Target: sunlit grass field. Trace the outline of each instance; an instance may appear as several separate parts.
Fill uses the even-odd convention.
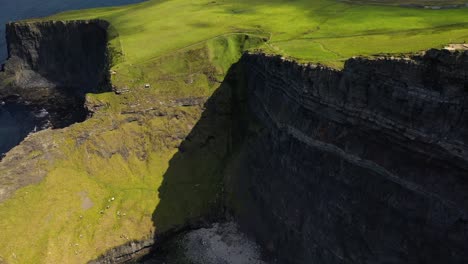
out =
[[[61,20],[99,18],[110,21],[120,36],[117,45],[121,45],[124,58],[122,63],[115,65],[115,69],[123,74],[116,79],[117,83],[126,82],[147,75],[153,70],[151,62],[192,45],[231,33],[242,33],[263,35],[268,38],[268,43],[261,48],[268,52],[276,53],[299,60],[325,64],[336,67],[341,67],[347,58],[360,55],[366,56],[384,53],[403,53],[414,52],[430,48],[439,48],[448,43],[468,41],[468,9],[431,10],[411,8],[343,3],[333,0],[261,0],[247,1],[213,0],[199,1],[177,0],[166,1],[152,0],[139,4],[130,6],[63,13],[52,18]],[[125,73],[129,78],[124,78]]]

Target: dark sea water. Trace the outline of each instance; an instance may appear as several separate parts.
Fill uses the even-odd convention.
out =
[[[63,11],[99,7],[121,5],[141,2],[144,0],[0,0],[0,65],[7,59],[7,51],[5,35],[5,24],[10,21],[14,21],[23,19],[46,16]],[[48,114],[45,110],[37,109],[33,109],[27,106],[16,105],[0,101],[0,160],[2,153],[6,152],[19,143],[30,133],[47,127],[47,122]]]
[[[0,101],[0,155],[15,146],[25,138],[29,133],[43,129],[48,127],[48,112],[44,109],[34,109],[28,106],[9,103],[9,104]]]

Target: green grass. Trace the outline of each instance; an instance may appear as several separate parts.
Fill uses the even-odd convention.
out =
[[[87,94],[88,104],[103,106],[90,120],[65,129],[41,132],[49,133],[58,149],[56,156],[49,153],[31,153],[35,158],[53,160],[40,169],[47,171],[47,176],[41,183],[20,189],[12,198],[0,204],[0,256],[10,263],[84,263],[99,256],[112,247],[153,235],[156,226],[158,232],[181,226],[187,221],[213,212],[219,201],[221,176],[227,145],[225,120],[209,119],[199,122],[204,109],[201,105],[183,106],[173,103],[172,99],[209,96],[216,90],[231,64],[237,61],[244,50],[262,44],[264,36],[237,34],[220,36],[149,62],[156,70],[145,78],[155,84],[150,90],[136,86],[128,93],[117,95],[113,93]],[[192,139],[193,144],[185,154],[178,153],[178,147],[188,134],[201,125]],[[197,147],[211,135],[216,135],[216,140],[205,149]],[[93,206],[87,209],[83,208],[83,193],[92,201]],[[45,137],[35,133],[29,140],[36,142]],[[27,168],[24,173],[35,173],[37,167]],[[160,214],[152,216],[158,205]],[[113,202],[107,202],[112,197],[117,199]],[[164,203],[160,203],[160,197],[164,197]],[[21,155],[20,160],[29,158]],[[127,214],[119,217],[118,212]]]
[[[266,35],[269,39],[270,47],[264,49],[292,58],[340,67],[347,58],[360,55],[367,56],[382,53],[409,53],[435,47],[441,48],[446,43],[468,41],[468,9],[431,10],[369,5],[356,5],[328,0],[278,0],[230,1],[226,0],[208,1],[171,0],[173,1],[151,1],[131,6],[70,12],[57,15],[51,18],[61,20],[91,18],[100,18],[110,21],[120,36],[119,41],[124,54],[123,61],[114,67],[118,73],[114,81],[116,85],[136,82],[141,85],[159,67],[152,62],[159,61],[164,56],[169,56],[198,44],[209,41],[219,36],[235,33],[244,33]]]
[[[0,204],[0,255],[10,263],[84,263],[97,257],[111,247],[123,244],[129,241],[142,239],[153,234],[154,226],[152,215],[159,201],[158,189],[181,140],[171,138],[178,133],[187,134],[200,117],[201,112],[198,106],[161,108],[165,115],[156,117],[140,115],[138,121],[130,122],[126,121],[127,115],[114,115],[112,108],[105,110],[86,122],[61,130],[49,131],[53,136],[55,142],[60,145],[60,153],[53,164],[47,165],[47,177],[37,185],[31,185],[17,191],[14,197]],[[173,204],[165,203],[174,211],[193,212],[194,217],[206,211],[204,204],[212,197],[207,197],[203,200],[199,198],[187,197],[188,202],[181,205],[180,201],[172,200]],[[162,216],[165,223],[182,224],[185,220],[187,215],[181,213]],[[204,175],[192,183],[210,189],[206,193],[214,193],[209,180],[210,175]],[[204,164],[209,164],[209,160],[204,160],[204,155],[199,153],[199,157]],[[194,206],[196,201],[203,201],[202,205]],[[160,227],[168,229],[175,226]],[[85,200],[92,201],[86,205]]]
[[[371,5],[357,5],[329,0],[238,0],[234,1],[153,0],[129,6],[76,11],[59,14],[47,19],[64,20],[101,18],[109,21],[112,26],[111,48],[122,56],[114,56],[112,82],[120,88],[129,87],[131,92],[120,95],[109,93],[87,96],[87,101],[91,104],[104,106],[88,121],[62,130],[48,131],[56,146],[53,154],[46,151],[23,156],[18,160],[31,158],[48,160],[40,166],[47,176],[41,183],[20,189],[12,198],[0,204],[0,258],[11,263],[83,263],[100,255],[110,248],[126,243],[130,239],[141,239],[151,235],[155,228],[159,231],[170,229],[210,211],[212,201],[217,199],[220,178],[226,152],[226,124],[218,120],[200,120],[204,109],[198,106],[186,107],[171,105],[173,99],[191,97],[209,97],[219,87],[231,65],[237,61],[245,50],[257,49],[306,62],[320,63],[339,68],[349,57],[409,53],[435,47],[439,48],[448,43],[468,41],[468,9],[430,10]],[[198,122],[200,142],[194,139],[193,144],[204,143],[204,133],[216,135],[220,142],[199,150],[178,153],[178,147]],[[153,226],[153,212],[158,206],[162,207],[157,226]],[[83,208],[83,199],[92,201],[93,207]],[[157,190],[163,185],[163,207]],[[37,133],[26,140],[41,142]],[[31,167],[24,173],[33,173],[38,167]],[[142,88],[146,82],[151,84],[151,89]],[[115,201],[109,202],[109,197],[115,197]]]

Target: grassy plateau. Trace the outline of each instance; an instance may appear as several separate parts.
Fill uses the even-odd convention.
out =
[[[32,175],[40,173],[46,175],[41,182],[21,188],[10,198],[0,204],[0,263],[84,263],[97,257],[113,247],[182,225],[188,220],[209,213],[218,202],[221,179],[228,143],[223,142],[180,154],[178,147],[197,125],[208,134],[223,135],[223,123],[219,120],[200,121],[206,108],[201,104],[187,105],[176,101],[182,98],[208,98],[218,89],[231,65],[247,50],[261,50],[266,53],[277,54],[303,62],[319,63],[340,69],[349,57],[410,53],[432,48],[440,48],[449,43],[462,43],[468,40],[468,9],[452,9],[436,10],[398,7],[330,0],[167,0],[151,0],[140,4],[118,7],[74,11],[34,20],[68,20],[101,18],[112,24],[110,46],[114,53],[112,82],[118,88],[129,92],[120,94],[108,93],[88,95],[87,103],[100,109],[87,121],[59,130],[47,130],[31,135],[20,145],[11,151],[0,164],[0,175]],[[161,203],[161,188],[168,174],[176,180],[164,187],[165,195],[173,189],[178,190],[179,196],[164,201],[170,213],[162,214],[161,226],[155,225],[153,213]],[[43,150],[27,151],[32,146],[51,146]],[[211,138],[202,133],[193,135],[195,139]],[[169,169],[175,163],[181,169]],[[11,167],[21,168],[12,173]],[[152,88],[143,88],[147,82]],[[30,164],[21,167],[17,164]]]
[[[447,43],[468,41],[468,9],[429,10],[410,8],[343,3],[332,0],[284,0],[190,1],[184,0],[154,1],[124,7],[97,9],[64,13],[50,18],[60,20],[100,18],[110,21],[121,38],[113,44],[120,45],[123,55],[122,61],[115,66],[115,71],[122,73],[114,79],[115,84],[144,81],[152,78],[154,69],[160,68],[154,64],[163,57],[222,36],[238,33],[262,35],[268,38],[267,44],[261,48],[267,51],[280,54],[303,61],[320,62],[328,65],[340,67],[347,58],[360,55],[372,55],[382,53],[406,53],[442,46]]]

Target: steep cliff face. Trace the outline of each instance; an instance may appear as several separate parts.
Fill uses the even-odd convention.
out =
[[[250,232],[283,263],[467,263],[466,243],[468,238],[468,114],[465,110],[468,105],[468,53],[454,53],[432,50],[423,55],[407,59],[349,59],[343,71],[306,65],[258,54],[244,56],[240,61],[249,108],[248,113],[257,120],[250,126],[248,136],[227,180],[228,205],[243,227]]]
[[[76,21],[64,22],[60,21],[25,23],[8,23],[6,29],[9,58],[4,70],[14,75],[16,86],[26,89],[42,88],[46,87],[50,88],[59,87],[68,91],[82,93],[103,91],[109,84],[107,50],[107,33],[108,23],[101,20],[93,20],[89,21]]]
[[[260,54],[246,54],[229,72],[220,87],[207,102],[192,98],[161,101],[159,97],[144,89],[110,99],[95,99],[96,117],[74,128],[42,132],[30,138],[0,163],[1,179],[0,200],[8,200],[19,188],[48,179],[36,192],[45,203],[18,205],[20,217],[34,211],[55,209],[59,217],[64,211],[75,216],[76,221],[61,222],[62,216],[40,224],[53,231],[59,226],[74,241],[81,241],[80,227],[81,219],[104,219],[92,222],[96,231],[89,239],[89,247],[100,253],[128,238],[119,232],[114,234],[116,217],[134,234],[149,234],[153,228],[162,233],[202,220],[211,221],[222,219],[224,199],[226,207],[244,229],[254,236],[280,263],[467,263],[466,242],[468,238],[468,116],[466,112],[468,89],[468,54],[431,50],[424,55],[406,59],[350,59],[342,71],[298,63]],[[0,100],[31,103],[33,107],[46,108],[56,122],[76,119],[66,115],[83,114],[70,110],[83,109],[84,94],[109,89],[108,64],[108,24],[102,21],[8,24],[9,60],[0,78]],[[123,262],[147,250],[155,242],[150,238],[139,243],[127,243],[103,256],[99,261]],[[40,252],[52,251],[51,261],[75,256],[78,262],[93,256],[94,251],[83,257],[57,243],[49,242]],[[94,206],[83,214],[81,200],[72,208],[67,200],[73,191],[79,199],[89,191],[103,207]],[[130,200],[124,207],[111,207],[115,193]],[[42,232],[22,245],[35,245]],[[9,228],[7,236],[12,242],[17,234]],[[209,54],[200,52],[200,65]],[[81,190],[83,183],[88,183],[90,190]],[[135,194],[128,195],[121,192],[135,189]],[[19,222],[5,217],[7,224]],[[94,188],[96,179],[104,183]],[[105,103],[115,104],[106,110]],[[224,187],[220,182],[226,174]],[[27,217],[10,218],[23,220]]]
[[[108,23],[100,20],[91,20],[89,21],[76,21],[64,22],[60,21],[12,23],[7,24],[6,32],[8,47],[8,60],[0,77],[0,100],[31,104],[39,108],[45,108],[51,115],[51,124],[56,127],[62,127],[85,118],[84,99],[84,94],[106,91],[110,90],[109,69],[109,53],[107,49],[108,37]]]
[[[9,58],[4,67],[4,71],[0,73],[0,119],[7,119],[12,125],[4,124],[0,126],[4,133],[0,140],[0,154],[6,152],[21,141],[30,132],[51,126],[57,128],[64,127],[83,120],[87,117],[88,113],[84,106],[86,93],[93,93],[110,90],[109,66],[110,56],[108,49],[108,23],[100,20],[85,21],[21,22],[7,24],[6,30]],[[32,113],[19,114],[16,106],[22,106]],[[30,116],[27,120],[21,117],[25,115]]]

